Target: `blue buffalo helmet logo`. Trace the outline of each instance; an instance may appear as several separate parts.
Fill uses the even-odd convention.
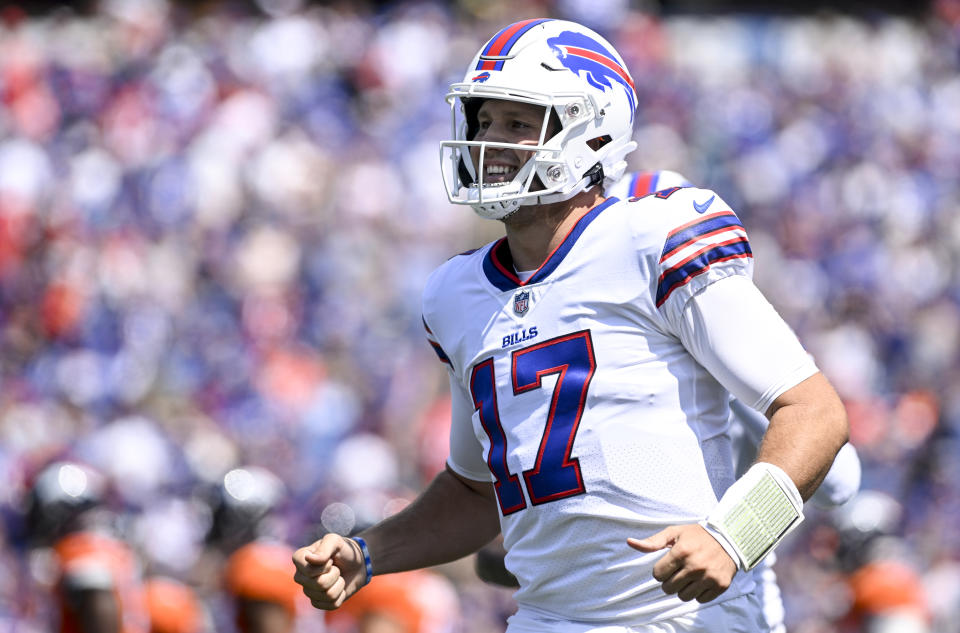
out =
[[[615,55],[595,40],[585,35],[572,31],[564,31],[555,37],[547,39],[548,44],[555,53],[563,66],[578,75],[585,77],[589,84],[602,91],[613,87],[613,82],[620,84],[626,92],[631,108],[631,123],[632,125],[636,105],[635,88],[632,80],[627,72],[616,59]]]
[[[470,79],[474,82],[482,83],[488,80],[491,76],[489,72],[483,72]]]

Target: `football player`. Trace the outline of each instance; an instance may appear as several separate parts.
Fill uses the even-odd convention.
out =
[[[233,602],[236,624],[240,633],[291,633],[296,630],[297,618],[297,601],[303,599],[298,587],[289,577],[289,561],[294,551],[283,543],[266,539],[258,539],[242,546],[229,556],[224,571],[224,583]]]
[[[842,447],[822,483],[813,496],[813,501],[822,508],[837,507],[849,501],[859,489],[861,477],[861,466],[856,450],[848,443]],[[731,399],[730,431],[737,475],[744,474],[755,458],[757,449],[769,423],[763,414],[742,404],[735,399]],[[675,187],[693,186],[682,174],[670,170],[629,172],[609,190],[609,195],[623,199],[638,198]],[[775,554],[770,554],[754,568],[753,572],[757,586],[757,592],[768,627],[774,633],[785,633],[785,610],[773,566]],[[475,568],[479,577],[488,583],[508,587],[519,587],[517,580],[506,568],[504,563],[505,551],[500,537],[479,550],[475,559]]]
[[[846,503],[859,489],[861,474],[859,458],[853,446],[848,443],[842,447],[813,499],[820,507],[835,507]],[[737,475],[742,475],[752,462],[769,421],[760,413],[733,399],[731,403],[731,431]],[[609,195],[622,199],[637,198],[675,187],[688,187],[693,185],[682,174],[670,170],[629,172],[609,190]],[[775,554],[771,554],[758,564],[753,573],[758,586],[757,590],[768,626],[775,633],[785,632],[784,607],[773,566]],[[475,561],[475,568],[479,577],[488,583],[509,587],[519,587],[516,579],[504,566],[505,551],[500,537],[478,551]]]
[[[838,533],[837,562],[849,589],[849,609],[839,624],[838,629],[844,631],[862,631],[866,633],[929,633],[934,629],[928,593],[911,547],[902,537],[903,506],[889,494],[874,490],[864,490],[855,496],[851,502],[835,511],[832,518]]]
[[[56,598],[58,621],[53,629],[63,633],[147,633],[149,625],[140,561],[134,551],[117,533],[113,526],[113,517],[104,505],[109,483],[102,473],[80,462],[65,460],[52,462],[41,470],[32,484],[27,502],[27,531],[36,548],[49,548],[56,566],[54,593]]]
[[[150,623],[150,633],[203,633],[208,630],[205,623],[205,612],[203,604],[192,587],[176,579],[157,575],[149,578],[144,582],[146,602]]]
[[[343,608],[332,614],[327,629],[332,632],[371,633],[440,633],[456,630],[456,622],[460,615],[459,603],[453,584],[444,576],[430,570],[416,570],[375,578],[356,599],[344,604]]]
[[[208,546],[205,568],[221,569],[222,585],[231,605],[236,627],[240,633],[288,633],[311,626],[322,626],[317,614],[309,609],[298,609],[298,602],[305,602],[297,584],[289,576],[289,562],[294,550],[282,540],[284,531],[282,511],[288,492],[282,480],[269,470],[253,465],[243,465],[226,472],[210,496],[212,520],[207,539]]]
[[[350,539],[331,534],[295,553],[296,578],[317,608],[336,609],[375,575],[444,563],[475,551],[503,531],[507,567],[520,583],[508,633],[543,631],[766,631],[750,571],[802,520],[802,505],[819,484],[849,433],[843,404],[792,332],[752,283],[752,254],[745,230],[730,207],[715,192],[689,187],[668,189],[630,202],[603,194],[624,174],[637,104],[635,85],[619,54],[599,34],[572,22],[539,18],[508,25],[486,42],[449,94],[455,138],[442,143],[444,177],[450,202],[472,206],[482,217],[503,222],[506,236],[482,248],[450,259],[431,275],[424,292],[423,318],[429,340],[449,371],[452,394],[451,450],[446,468],[408,508]],[[771,419],[753,467],[735,482],[728,427],[730,392]]]

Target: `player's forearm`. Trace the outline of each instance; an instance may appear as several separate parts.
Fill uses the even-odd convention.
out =
[[[472,486],[462,481],[447,469],[438,475],[424,492],[409,506],[399,513],[361,533],[368,545],[375,575],[421,568],[453,561],[472,553],[491,541],[500,531],[499,519],[494,496],[485,493],[490,484]]]
[[[848,439],[848,424],[845,410],[841,401],[832,387],[822,374],[818,373],[788,390],[776,399],[770,410],[770,425],[758,451],[757,461],[773,463],[784,470],[795,483],[804,500],[809,499],[828,472],[838,451]]]

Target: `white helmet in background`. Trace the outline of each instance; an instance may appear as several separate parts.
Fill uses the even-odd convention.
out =
[[[482,47],[469,66],[463,82],[453,84],[446,98],[452,110],[454,140],[441,142],[441,164],[448,197],[452,203],[471,205],[478,214],[487,219],[503,219],[523,206],[565,201],[599,183],[609,188],[620,179],[626,168],[625,156],[637,146],[632,137],[637,96],[633,81],[621,57],[605,39],[587,28],[573,22],[548,19],[535,19],[515,23],[499,31]],[[477,111],[486,99],[499,99],[543,106],[545,110],[539,141],[535,146],[472,140],[477,132]],[[483,183],[483,161],[487,147],[531,151],[533,155],[510,182]],[[548,122],[554,114],[560,130],[547,139]],[[469,148],[479,147],[479,164],[474,165]]]
[[[841,566],[848,570],[856,569],[878,557],[885,557],[894,551],[900,549],[900,540],[897,536],[903,517],[903,505],[892,496],[880,491],[865,489],[856,494],[851,500],[835,509],[831,515],[833,524],[837,530],[839,538],[837,558]]]

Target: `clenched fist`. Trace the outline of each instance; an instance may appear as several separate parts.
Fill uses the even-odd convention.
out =
[[[296,551],[292,557],[296,568],[294,580],[303,587],[304,594],[310,599],[313,606],[319,609],[333,610],[341,606],[345,600],[358,591],[367,581],[367,576],[364,558],[359,545],[353,540],[331,533],[310,545]]]

